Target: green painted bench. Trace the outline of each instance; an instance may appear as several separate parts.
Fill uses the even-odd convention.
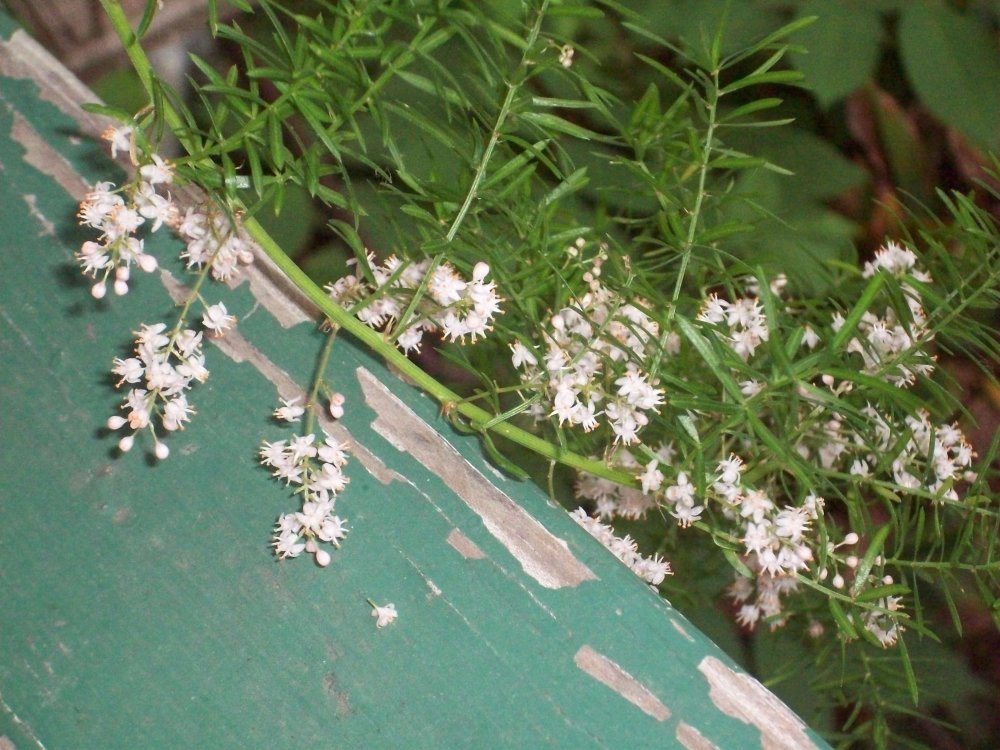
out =
[[[331,430],[352,442],[351,485],[337,505],[353,530],[326,570],[305,559],[277,563],[268,547],[270,525],[294,503],[255,461],[260,440],[288,437],[269,417],[279,398],[301,394],[320,344],[313,313],[261,259],[234,287],[213,291],[241,321],[236,331],[206,348],[212,379],[191,394],[200,414],[184,432],[172,436],[169,461],[151,462],[138,449],[120,458],[103,424],[121,398],[110,386],[110,360],[127,352],[132,328],[169,317],[181,270],[173,265],[139,280],[126,298],[96,302],[72,256],[88,236],[73,219],[87,184],[121,175],[93,138],[106,124],[78,107],[92,95],[5,17],[0,20],[0,367],[0,487],[0,750],[36,748],[498,748],[809,748],[825,745],[779,702],[531,485],[506,478],[485,461],[476,442],[453,433],[434,405],[342,334],[329,378],[348,397],[347,415]],[[386,628],[376,629],[369,601],[395,603],[400,618]],[[176,257],[178,245],[161,236],[153,245],[160,258]]]

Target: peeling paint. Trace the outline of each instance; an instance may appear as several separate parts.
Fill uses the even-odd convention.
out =
[[[671,712],[648,688],[610,659],[588,645],[584,645],[575,653],[574,660],[576,666],[595,679],[611,689],[650,716],[659,721],[665,721],[670,718]]]
[[[53,104],[78,124],[82,134],[95,141],[109,125],[118,124],[109,118],[84,111],[80,106],[81,102],[98,100],[93,93],[46,50],[22,30],[16,30],[8,41],[0,41],[0,76],[31,80],[39,87],[39,98]],[[253,296],[274,315],[279,324],[286,328],[318,318],[318,311],[305,295],[293,285],[265,254],[257,253],[253,264],[231,282],[232,287],[248,281]],[[75,200],[81,200],[90,186],[61,154],[52,149],[22,117],[16,113],[11,136],[26,149],[25,161],[55,179]],[[175,202],[182,208],[203,202],[205,198],[199,191],[179,188],[173,191]]]
[[[694,727],[680,720],[677,726],[675,737],[688,750],[720,750],[717,746],[706,738]]]
[[[75,120],[80,126],[83,134],[96,138],[112,120],[106,117],[84,111],[80,107],[81,102],[98,100],[96,96],[78,79],[27,33],[18,29],[6,41],[0,40],[0,75],[7,77],[33,80],[39,88],[39,98],[53,104],[65,114]]]
[[[806,735],[805,724],[792,711],[755,679],[748,675],[736,672],[714,656],[706,656],[699,664],[698,669],[706,678],[710,686],[710,699],[724,714],[757,727],[761,733],[760,746],[763,750],[818,750],[818,746]]]
[[[18,716],[10,705],[9,706],[0,694],[0,711],[8,717],[10,722],[25,736],[31,741],[33,746],[38,750],[46,750],[45,746],[38,737],[32,727]],[[10,747],[15,747],[9,738],[5,738],[10,743]]]
[[[55,225],[44,216],[38,207],[37,202],[37,195],[28,193],[22,196],[28,207],[30,215],[42,226],[38,236],[56,236]]]
[[[323,682],[324,688],[326,692],[334,702],[337,715],[342,717],[351,713],[350,695],[342,688],[335,672],[331,671],[324,675]]]
[[[241,269],[241,273],[230,282],[230,287],[234,288],[245,282],[249,283],[251,293],[260,304],[267,309],[282,327],[289,328],[300,323],[315,321],[319,315],[319,311],[309,300],[281,271],[268,256],[261,252],[256,252],[253,263]]]
[[[695,639],[689,634],[683,626],[678,620],[671,617],[670,619],[673,626],[678,632],[690,642],[694,642]]]
[[[461,554],[465,559],[484,559],[486,555],[471,539],[461,532],[458,528],[454,528],[449,534],[446,540],[448,544]]]
[[[525,572],[545,588],[558,588],[577,585],[586,580],[596,580],[594,573],[570,552],[564,541],[557,538],[460,455],[458,451],[417,415],[368,370],[359,366],[356,372],[366,403],[377,413],[372,428],[399,450],[410,454],[437,476],[474,512],[479,516],[487,529],[519,562]]]
[[[78,201],[82,200],[89,188],[88,183],[61,154],[46,142],[43,136],[39,133],[18,113],[14,111],[10,137],[25,149],[24,162],[52,178],[72,197]]]

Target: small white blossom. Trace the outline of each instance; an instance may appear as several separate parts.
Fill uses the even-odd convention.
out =
[[[376,618],[376,627],[380,629],[394,622],[398,618],[398,613],[393,603],[391,603],[381,606],[375,604],[369,600],[369,602],[373,608],[371,615]]]
[[[568,68],[572,66],[574,54],[574,48],[568,44],[560,48],[559,62],[563,67]]]
[[[221,335],[232,328],[236,322],[236,317],[229,314],[224,304],[222,302],[206,307],[203,313],[202,322],[205,328],[217,335]]]
[[[272,415],[277,419],[289,422],[299,422],[306,409],[299,404],[300,397],[294,397],[290,399],[281,399],[282,406],[275,409]]]

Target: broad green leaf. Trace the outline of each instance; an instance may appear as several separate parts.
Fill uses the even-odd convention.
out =
[[[835,3],[828,0],[808,0],[797,9],[800,16],[818,16],[817,22],[799,32],[796,38],[808,51],[802,53],[794,52],[791,56],[792,63],[806,76],[806,82],[822,107],[827,108],[865,83],[872,75],[878,60],[883,31],[881,15],[864,0],[841,0]]]
[[[900,21],[898,34],[901,55],[907,76],[925,106],[946,124],[956,128],[983,147],[996,148],[1000,142],[1000,55],[995,36],[987,25],[970,14],[962,14],[945,4],[919,2],[907,5]]]

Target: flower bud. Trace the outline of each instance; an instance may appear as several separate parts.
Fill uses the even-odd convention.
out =
[[[489,273],[490,271],[490,267],[487,263],[480,261],[474,267],[472,276],[474,281],[478,282],[482,282]]]
[[[124,426],[128,422],[124,417],[117,415],[111,417],[107,420],[106,425],[109,429],[113,430],[117,430]]]
[[[91,292],[92,296],[96,299],[102,299],[106,296],[107,288],[105,282],[98,282],[91,287]]]
[[[147,254],[140,254],[137,259],[137,263],[143,271],[149,273],[155,270],[159,264],[153,255]]]
[[[154,453],[157,459],[162,460],[166,459],[170,453],[169,448],[165,443],[161,442],[157,442],[154,449]]]
[[[133,447],[134,441],[134,435],[128,435],[119,440],[118,445],[119,450],[124,453],[129,451]]]
[[[328,566],[331,561],[331,557],[328,551],[320,549],[315,552],[315,561],[320,567],[324,567]]]
[[[119,279],[114,282],[113,288],[116,295],[121,296],[127,294],[129,288],[127,282]]]

